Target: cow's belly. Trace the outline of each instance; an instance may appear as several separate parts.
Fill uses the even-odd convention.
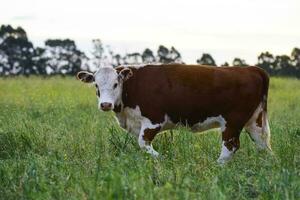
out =
[[[179,122],[178,124],[172,122],[169,117],[165,116],[165,121],[162,125],[162,130],[166,130],[174,128],[176,125],[180,125],[187,126],[194,132],[201,132],[212,129],[216,128],[220,128],[222,132],[225,130],[226,126],[226,121],[221,114],[217,116],[213,117],[208,117],[204,120],[202,121],[200,121],[192,125],[187,125],[189,124]],[[188,121],[188,119],[185,120]]]
[[[116,114],[117,121],[118,121],[120,126],[127,131],[131,133],[135,136],[139,135],[141,130],[142,122],[146,120],[150,121],[150,120],[142,116],[138,106],[136,109],[129,108],[125,108],[123,112],[121,113]],[[220,116],[212,117],[207,117],[204,121],[200,121],[192,126],[190,127],[192,131],[196,132],[200,132],[215,128],[221,128],[221,131],[224,131],[226,127],[226,120],[222,117],[224,116],[218,115]],[[152,124],[155,126],[159,126],[161,129],[161,131],[168,130],[173,128],[176,126],[175,122],[174,124],[166,114],[163,122],[158,124]]]
[[[219,116],[213,117],[209,117],[205,120],[201,122],[195,124],[191,127],[192,131],[196,132],[200,132],[215,128],[221,128],[222,133],[225,130],[226,126],[226,121],[220,114]]]

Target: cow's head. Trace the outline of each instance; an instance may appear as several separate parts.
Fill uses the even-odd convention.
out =
[[[86,83],[94,83],[96,87],[96,92],[98,99],[98,108],[104,111],[109,111],[113,109],[115,105],[120,105],[122,97],[123,82],[129,79],[133,74],[132,70],[129,68],[123,67],[119,67],[114,69],[112,68],[100,68],[95,74],[85,71],[78,72],[77,77],[80,80]]]

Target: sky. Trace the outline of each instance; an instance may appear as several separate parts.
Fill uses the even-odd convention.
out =
[[[0,24],[9,24],[23,27],[26,31],[30,40],[37,46],[43,46],[46,39],[67,38],[74,39],[78,47],[88,53],[92,50],[91,39],[100,38],[104,44],[110,45],[116,53],[142,52],[146,47],[156,51],[160,44],[169,47],[173,46],[181,52],[183,59],[186,63],[194,63],[204,53],[210,53],[219,65],[227,61],[231,63],[234,57],[239,57],[246,60],[250,64],[256,64],[258,54],[267,50],[276,55],[285,54],[289,55],[294,47],[300,47],[300,0],[183,0],[73,0],[1,0]]]

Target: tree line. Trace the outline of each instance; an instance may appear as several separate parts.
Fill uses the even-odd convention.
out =
[[[2,25],[0,28],[0,76],[17,75],[45,75],[73,75],[82,70],[87,70],[94,69],[102,65],[109,65],[114,67],[119,65],[126,64],[155,63],[184,63],[180,53],[174,46],[170,48],[160,45],[155,53],[148,48],[141,52],[133,52],[122,55],[111,50],[110,46],[105,46],[100,39],[96,39],[92,40],[93,48],[90,56],[88,56],[82,51],[78,49],[74,41],[70,39],[49,39],[45,41],[44,47],[34,47],[32,43],[28,38],[26,31],[20,27],[14,28],[9,25]],[[291,76],[300,78],[300,48],[293,48],[291,55],[273,55],[269,52],[264,52],[259,55],[256,65],[266,70],[269,74],[279,76]],[[196,63],[205,65],[216,66],[216,62],[210,54],[204,53],[200,58],[196,59]],[[226,62],[220,66],[249,66],[245,60],[236,57],[230,65]]]

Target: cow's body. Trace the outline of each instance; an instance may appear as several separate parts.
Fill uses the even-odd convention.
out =
[[[268,86],[269,79],[267,74],[259,68],[255,67],[211,67],[195,65],[167,64],[169,65],[150,65],[139,67],[118,67],[115,71],[118,73],[125,68],[130,70],[132,74],[122,85],[122,91],[120,100],[114,102],[113,109],[119,122],[121,127],[139,137],[139,145],[155,156],[158,153],[152,148],[151,143],[157,133],[163,130],[171,129],[178,124],[182,124],[190,127],[194,131],[202,131],[214,128],[220,127],[222,132],[222,151],[219,160],[221,162],[228,160],[231,156],[239,147],[239,135],[244,126],[249,133],[251,137],[261,148],[270,147],[269,142],[270,135],[268,126],[266,113]],[[101,73],[101,69],[94,75],[97,83],[97,73]]]

